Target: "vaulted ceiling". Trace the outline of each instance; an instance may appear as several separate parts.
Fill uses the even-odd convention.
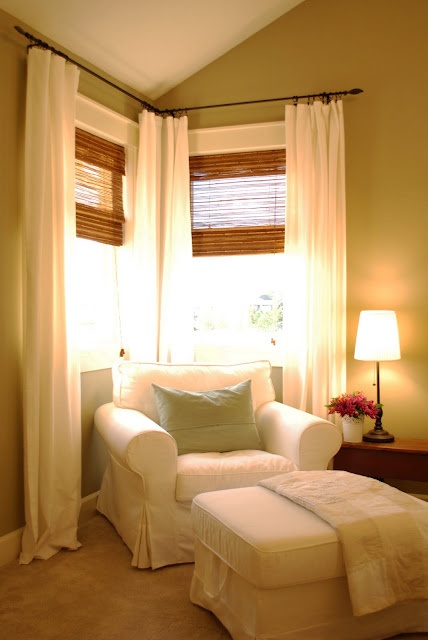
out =
[[[51,40],[152,100],[157,98],[202,68],[281,16],[304,0],[168,0],[0,0],[0,8],[22,21]]]

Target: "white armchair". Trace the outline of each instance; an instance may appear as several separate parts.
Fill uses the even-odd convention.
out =
[[[98,408],[95,414],[95,425],[108,447],[109,457],[96,508],[109,519],[133,554],[132,565],[141,568],[156,568],[171,564],[192,562],[194,538],[190,508],[194,496],[206,491],[255,485],[261,479],[296,469],[326,469],[330,460],[340,447],[342,439],[340,428],[328,421],[277,402],[271,378],[271,365],[267,360],[236,365],[190,364],[185,365],[140,363],[123,361],[113,369],[113,401]],[[161,427],[152,384],[187,391],[205,391],[234,385],[250,379],[255,420],[262,449],[219,452],[178,454],[176,440]]]

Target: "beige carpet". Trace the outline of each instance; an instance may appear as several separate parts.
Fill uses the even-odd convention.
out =
[[[154,571],[133,569],[130,565],[131,555],[110,524],[98,514],[80,528],[79,538],[83,545],[77,552],[62,551],[48,561],[35,561],[24,567],[15,562],[0,568],[0,638],[4,640],[230,640],[230,635],[212,614],[192,604],[188,597],[193,565],[179,565]],[[428,638],[425,633],[398,637],[415,639]]]

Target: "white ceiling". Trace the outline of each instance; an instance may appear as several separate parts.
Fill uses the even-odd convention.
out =
[[[55,43],[87,61],[150,99],[154,100],[300,3],[305,0],[76,0],[0,0],[0,8],[17,18]]]

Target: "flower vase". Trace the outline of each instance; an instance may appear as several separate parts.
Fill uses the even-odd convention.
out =
[[[342,422],[343,438],[345,442],[362,442],[363,438],[364,418],[364,414],[358,417],[342,416]]]

